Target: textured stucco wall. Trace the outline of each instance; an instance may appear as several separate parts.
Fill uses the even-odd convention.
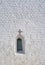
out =
[[[45,65],[45,0],[23,0],[25,1],[21,0],[0,0],[0,65]],[[21,29],[22,31],[22,36],[24,37],[25,41],[25,54],[20,54],[16,53],[16,38],[18,34],[18,30]]]

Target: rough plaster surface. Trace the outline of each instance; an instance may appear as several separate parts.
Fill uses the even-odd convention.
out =
[[[0,65],[45,65],[45,0],[0,0]],[[18,34],[18,30],[21,29],[22,31],[22,36],[24,36],[25,40],[25,54],[18,54],[16,51],[16,38]]]

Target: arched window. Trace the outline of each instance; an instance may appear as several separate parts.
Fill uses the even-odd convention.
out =
[[[23,39],[18,38],[17,41],[17,52],[22,53],[23,51],[22,40]]]

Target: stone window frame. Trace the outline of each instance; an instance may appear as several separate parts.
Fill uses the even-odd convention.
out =
[[[23,54],[25,54],[25,41],[24,37],[20,34],[18,36],[17,34],[16,43],[16,53]],[[17,52],[17,39],[19,39],[19,37],[22,41],[22,47],[23,49],[21,53],[19,52]]]

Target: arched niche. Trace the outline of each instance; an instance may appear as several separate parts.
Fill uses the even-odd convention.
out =
[[[25,51],[25,42],[24,37],[20,34],[18,34],[16,38],[16,49],[17,53],[23,53],[24,55]]]

